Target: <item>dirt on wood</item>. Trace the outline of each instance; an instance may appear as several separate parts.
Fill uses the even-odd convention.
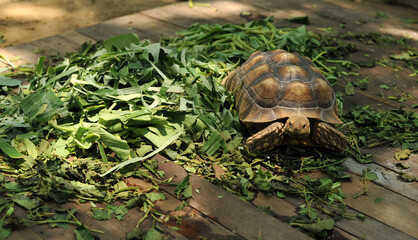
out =
[[[11,45],[28,42],[91,25],[113,18],[130,14],[144,10],[178,2],[180,0],[125,0],[121,1],[109,0],[0,0],[0,47],[10,46]]]

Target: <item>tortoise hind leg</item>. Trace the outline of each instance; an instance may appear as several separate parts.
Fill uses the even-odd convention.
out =
[[[251,150],[255,149],[261,151],[266,151],[274,149],[274,147],[278,146],[283,140],[284,138],[284,124],[280,122],[274,122],[265,128],[251,136],[247,139],[246,143],[249,149]]]
[[[347,146],[348,140],[346,136],[342,133],[337,130],[330,125],[324,122],[313,122],[311,125],[311,135],[312,139],[318,146],[322,146],[329,149],[333,151],[339,151],[343,153],[345,150]]]

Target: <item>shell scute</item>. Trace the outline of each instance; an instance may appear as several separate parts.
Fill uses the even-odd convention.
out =
[[[275,78],[271,77],[267,77],[257,83],[249,89],[249,94],[258,104],[259,105],[264,108],[269,108],[273,107],[277,105],[277,93],[279,89],[280,91],[280,84]]]
[[[307,79],[308,75],[308,73],[303,67],[295,65],[284,65],[286,66],[279,67],[278,70],[278,77],[284,81],[287,82],[289,82],[293,80],[298,80]]]
[[[277,64],[282,64],[280,65],[288,64],[292,64],[294,65],[300,63],[301,60],[296,55],[286,52],[281,52],[281,53],[273,55],[271,59],[271,60]]]
[[[286,88],[283,95],[283,98],[280,104],[282,106],[296,108],[300,109],[305,108],[311,108],[316,106],[314,97],[312,89],[310,85],[300,81],[293,81],[286,84]]]

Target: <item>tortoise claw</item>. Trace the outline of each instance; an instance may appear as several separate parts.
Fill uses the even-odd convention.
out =
[[[266,151],[274,149],[274,147],[278,146],[283,140],[284,138],[284,124],[280,122],[274,122],[265,128],[251,136],[247,139],[246,143],[249,149],[251,150],[255,149],[261,151]]]

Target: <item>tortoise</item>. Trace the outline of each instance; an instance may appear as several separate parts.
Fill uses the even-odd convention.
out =
[[[240,67],[227,76],[223,83],[229,91],[233,94],[240,119],[252,135],[247,139],[246,144],[250,150],[268,151],[276,148],[281,145],[290,145],[314,147],[324,147],[331,151],[344,152],[348,141],[347,137],[331,126],[342,123],[338,116],[335,93],[330,84],[313,64],[311,60],[296,53],[290,53],[281,49],[271,51],[253,53],[247,61]]]

